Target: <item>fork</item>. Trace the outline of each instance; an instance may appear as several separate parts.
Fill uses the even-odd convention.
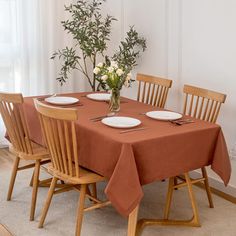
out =
[[[178,125],[182,125],[192,123],[194,123],[194,121],[190,119],[184,119],[186,120],[182,119],[180,120],[176,120],[172,121],[174,120],[170,121],[172,124]]]
[[[102,120],[103,118],[115,116],[116,113],[114,112],[110,112],[112,113],[109,113],[106,115],[96,117],[92,118],[89,119],[94,122]]]
[[[45,96],[38,98],[36,99],[40,101],[41,101],[47,98],[49,98],[57,96],[57,94],[55,92],[54,94],[46,96]]]
[[[120,130],[120,134],[122,134],[135,131],[141,131],[147,129],[146,127],[142,127],[138,128],[129,129],[121,131]]]
[[[57,107],[64,108],[70,108],[74,107],[83,106],[83,104],[81,103],[77,103],[75,104],[65,105],[61,105]]]

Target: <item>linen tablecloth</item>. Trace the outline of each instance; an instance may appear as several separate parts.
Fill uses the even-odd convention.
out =
[[[104,102],[93,101],[83,96],[86,93],[74,93],[65,95],[79,98],[83,106],[74,107],[78,110],[78,120],[76,123],[79,148],[79,161],[80,165],[106,177],[108,182],[105,192],[107,196],[119,213],[126,216],[138,205],[143,196],[142,186],[152,182],[174,176],[205,166],[211,165],[211,168],[219,175],[226,185],[229,181],[231,172],[231,167],[227,149],[223,134],[220,126],[200,120],[196,120],[192,123],[180,126],[176,126],[169,122],[154,120],[140,113],[157,109],[157,108],[125,98],[121,99],[128,101],[125,103],[121,103],[121,109],[118,115],[138,118],[142,122],[141,127],[146,127],[146,130],[121,134],[120,130],[106,126],[100,122],[92,122],[90,118],[108,114],[108,104]],[[35,110],[32,97],[24,98],[24,108],[29,126],[30,134],[31,139],[39,144],[43,144],[39,121],[36,110]]]

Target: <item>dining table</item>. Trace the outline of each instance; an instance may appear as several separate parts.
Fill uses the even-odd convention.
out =
[[[92,120],[92,118],[105,115],[109,113],[109,107],[107,102],[92,100],[86,97],[87,93],[75,93],[61,94],[60,96],[74,97],[79,99],[79,103],[70,107],[78,110],[78,119],[76,122],[76,131],[78,143],[79,157],[79,165],[84,167],[106,177],[108,182],[105,189],[105,193],[107,197],[118,212],[125,217],[129,217],[128,226],[128,236],[135,235],[136,225],[138,214],[138,209],[144,194],[142,186],[153,182],[158,181],[203,167],[210,165],[212,170],[219,175],[226,186],[229,182],[231,171],[230,161],[222,129],[219,125],[207,122],[202,120],[191,118],[194,122],[183,125],[176,125],[168,121],[164,121],[153,119],[144,114],[149,111],[162,110],[156,107],[127,98],[121,97],[121,110],[115,115],[135,118],[141,121],[138,129],[131,132],[121,132],[122,129],[110,127],[102,123],[101,120]],[[34,104],[33,97],[24,97],[24,109],[27,122],[29,127],[30,137],[33,141],[44,146],[40,124]]]

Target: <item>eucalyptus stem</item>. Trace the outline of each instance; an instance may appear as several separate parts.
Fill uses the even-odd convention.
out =
[[[85,71],[87,70],[84,70],[81,64],[81,63],[78,62],[78,64],[81,69],[80,71],[85,75],[88,80],[89,83],[92,88],[93,88],[93,86],[89,76],[87,72]]]
[[[111,34],[112,24],[116,19],[112,16],[108,15],[104,17],[101,13],[101,7],[105,0],[77,0],[65,7],[65,9],[70,15],[69,19],[61,22],[64,29],[67,33],[71,35],[75,42],[74,46],[71,48],[66,47],[53,53],[51,59],[57,58],[63,62],[57,80],[63,85],[69,77],[72,70],[79,70],[86,78],[92,90],[107,89],[103,82],[89,70],[88,63],[90,63],[95,69],[98,56],[102,56],[107,62],[108,55],[104,58],[107,48],[107,43],[110,39]],[[118,63],[119,66],[125,71],[130,71],[133,67],[137,65],[136,59],[139,57],[140,53],[139,49],[146,50],[146,43],[145,39],[141,38],[132,26],[127,33],[127,37],[121,42],[117,52],[112,56],[110,58]],[[98,80],[97,88],[96,85]]]
[[[100,91],[101,83],[99,82],[97,86],[97,87],[96,91]]]
[[[84,66],[86,74],[88,74],[87,65],[85,58],[84,52],[83,54],[83,58]]]
[[[85,73],[83,73],[86,77],[87,78],[89,83],[92,89],[93,87],[93,86],[91,82],[90,77],[88,75],[87,65],[85,57],[85,55],[83,52],[83,59],[84,65],[85,71],[84,69]]]
[[[96,87],[96,77],[94,73],[93,76],[93,91],[97,90],[95,89]],[[96,53],[93,58],[93,68],[97,67],[96,66]]]

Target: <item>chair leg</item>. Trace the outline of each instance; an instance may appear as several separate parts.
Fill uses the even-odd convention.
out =
[[[175,177],[171,177],[169,180],[168,190],[166,202],[164,213],[164,219],[168,219],[169,217],[170,208],[173,194],[174,187],[174,183]]]
[[[76,231],[75,235],[78,236],[80,236],[82,225],[82,224],[84,209],[85,198],[86,194],[87,186],[88,185],[85,184],[81,185],[79,201],[78,205],[77,216]]]
[[[195,198],[192,187],[192,183],[190,178],[189,173],[186,173],[184,174],[187,185],[189,195],[192,207],[193,213],[192,223],[197,226],[200,225],[199,216],[197,207]]]
[[[97,199],[97,190],[96,183],[92,183],[91,186],[91,196]],[[95,201],[92,202],[95,204],[97,204],[97,202]]]
[[[39,180],[40,166],[40,160],[36,160],[34,172],[33,185],[32,197],[31,206],[30,217],[30,221],[33,221],[34,219],[35,211],[37,196]]]
[[[21,159],[17,156],[15,160],[11,176],[11,180],[10,181],[8,193],[7,197],[7,201],[10,201],[11,199],[12,194],[13,190],[16,177],[17,173],[20,160]]]
[[[92,190],[92,194],[89,187],[89,185],[87,185],[86,189],[86,193],[91,196],[94,197],[93,194],[93,188]],[[95,204],[98,202],[91,200],[93,199],[88,199]],[[92,185],[92,184],[91,183],[91,185]]]
[[[204,181],[205,188],[207,195],[209,203],[209,207],[211,208],[215,208],[214,207],[211,191],[210,189],[209,182],[207,172],[205,167],[203,167],[202,169],[201,167],[202,174],[205,180]]]
[[[176,177],[174,177],[174,185],[177,185],[178,183],[178,178]],[[174,188],[174,190],[178,190],[178,188]]]
[[[177,185],[178,184],[178,180],[177,177],[174,177],[174,185]]]
[[[91,184],[91,189],[92,187],[91,192],[93,197],[96,198],[97,198],[97,190],[96,183],[92,183],[94,184]]]
[[[34,174],[34,171],[33,171],[30,183],[30,185],[28,186],[33,187]]]
[[[40,220],[38,227],[41,228],[43,227],[44,222],[47,215],[48,210],[51,203],[51,202],[54,192],[56,185],[58,179],[55,177],[53,177],[48,193],[46,201],[44,205],[44,208],[43,208]]]

